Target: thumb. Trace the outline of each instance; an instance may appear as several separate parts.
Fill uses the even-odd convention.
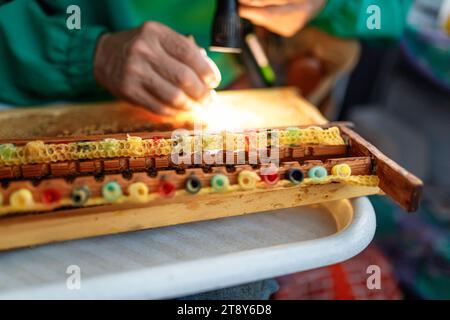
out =
[[[268,16],[267,12],[267,8],[261,7],[255,7],[251,6],[241,5],[239,8],[239,14],[242,18],[247,19],[254,23],[254,24],[264,26],[267,21]]]

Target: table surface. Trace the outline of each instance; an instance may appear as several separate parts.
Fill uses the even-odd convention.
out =
[[[50,298],[61,299],[157,299],[178,297],[241,284],[323,266],[343,261],[359,253],[370,243],[375,231],[375,214],[368,198],[359,198],[351,201],[345,200],[327,206],[297,208],[268,213],[262,213],[135,232],[53,244],[39,247],[0,253],[0,299],[46,299]],[[79,266],[81,273],[81,289],[69,290],[66,282],[69,276],[66,272],[70,265]]]

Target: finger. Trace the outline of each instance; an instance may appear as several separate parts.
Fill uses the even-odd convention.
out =
[[[156,114],[161,115],[173,117],[177,115],[177,111],[171,107],[165,104],[156,97],[151,94],[140,85],[137,83],[132,87],[136,88],[128,95],[121,97],[129,102],[137,106],[145,108]]]
[[[169,34],[162,43],[162,46],[165,51],[177,60],[190,67],[199,77],[206,84],[211,87],[215,86],[220,80],[216,78],[216,74],[208,61],[201,53],[199,47],[185,37],[171,30],[168,30]]]
[[[287,37],[294,35],[309,19],[311,12],[309,4],[305,3],[300,3],[296,4],[291,4],[283,6],[256,7],[242,6],[240,7],[239,12],[240,16],[249,20],[255,24],[266,28],[271,31]]]
[[[156,114],[171,117],[175,117],[179,113],[178,112],[169,106],[163,103],[158,99],[152,95],[148,94],[142,97],[145,99],[145,103],[140,105],[143,107],[147,109]]]
[[[180,87],[174,85],[162,76],[155,70],[149,66],[146,71],[145,74],[141,79],[141,81],[145,89],[151,94],[158,98],[162,102],[175,108],[181,110],[185,110],[189,108],[192,108],[195,103],[192,99],[190,99]]]
[[[220,84],[222,79],[221,74],[219,69],[212,59],[208,56],[206,50],[203,48],[199,47],[200,51],[200,52],[205,59],[209,66],[213,71],[215,75],[215,80],[217,80],[209,84],[209,88],[212,89],[216,89]],[[187,36],[188,40],[195,44],[197,46],[195,39],[192,35]]]
[[[220,84],[222,80],[221,72],[220,71],[218,67],[214,62],[207,54],[205,49],[201,48],[200,53],[206,58],[207,62],[208,63],[215,74],[216,82],[211,83],[210,85],[210,89],[216,89]]]
[[[145,103],[144,103],[140,105],[155,113],[161,115],[172,117],[175,117],[178,113],[178,112],[169,106],[163,103],[158,99],[152,95],[148,94],[147,94],[141,98],[145,99]]]
[[[148,61],[155,71],[174,86],[180,88],[191,98],[198,101],[208,95],[209,89],[194,71],[187,66],[175,59],[171,56],[161,49],[161,51],[158,55],[157,61],[154,59],[148,59]]]
[[[264,26],[268,25],[270,13],[268,8],[259,7],[247,6],[243,5],[239,7],[239,14],[242,18],[250,20],[252,22],[257,25]]]

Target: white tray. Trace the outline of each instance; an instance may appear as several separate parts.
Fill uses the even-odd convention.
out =
[[[376,226],[374,210],[367,197],[350,201],[345,200],[316,207],[305,207],[278,211],[274,213],[263,213],[136,232],[67,242],[8,252],[0,253],[0,299],[130,299],[157,299],[178,297],[241,284],[333,264],[351,258],[363,250],[372,240]],[[66,284],[66,270],[69,265],[78,265],[81,269],[81,290],[68,290]]]

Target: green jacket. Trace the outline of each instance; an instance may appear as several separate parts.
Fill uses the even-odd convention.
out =
[[[93,98],[105,93],[95,82],[93,75],[93,56],[98,37],[104,32],[121,30],[135,27],[147,20],[155,20],[163,23],[183,34],[193,34],[200,46],[208,47],[210,27],[215,4],[214,0],[16,0],[0,0],[0,102],[18,105],[30,105],[51,102],[57,100],[73,100]],[[374,38],[394,38],[401,35],[406,14],[412,0],[328,0],[326,7],[312,24],[338,36]],[[238,65],[230,55],[209,53],[222,71],[224,85],[228,84],[241,72]],[[369,4],[377,4],[381,8],[382,18],[381,30],[367,30],[366,23],[368,15],[366,11]],[[68,5],[78,5],[81,10],[81,30],[71,30],[67,28],[66,21],[69,16],[66,12]]]

